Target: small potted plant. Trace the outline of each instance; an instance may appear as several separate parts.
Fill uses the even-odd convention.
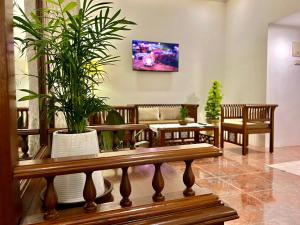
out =
[[[222,92],[221,91],[221,85],[219,81],[215,80],[214,82],[213,80],[212,86],[209,91],[208,94],[208,96],[205,108],[206,115],[206,119],[209,124],[219,125],[219,119],[221,111],[221,103],[223,96]]]
[[[182,125],[187,125],[188,121],[187,123],[186,117],[188,116],[188,109],[184,106],[180,108],[180,117],[179,124]]]
[[[111,13],[111,2],[104,2],[98,3],[92,0],[83,0],[81,8],[75,1],[59,0],[48,0],[49,8],[43,8],[43,19],[33,12],[28,17],[20,7],[21,16],[14,16],[14,26],[26,33],[26,38],[14,38],[25,55],[27,49],[34,49],[34,59],[45,55],[47,59],[46,64],[48,68],[44,79],[48,88],[48,94],[35,93],[29,90],[22,90],[29,94],[20,100],[42,99],[44,104],[47,108],[48,113],[52,116],[61,111],[66,119],[67,130],[55,132],[53,138],[51,157],[55,158],[78,155],[99,154],[98,140],[96,131],[87,129],[87,121],[90,115],[97,112],[109,109],[105,102],[106,97],[99,97],[94,94],[95,89],[103,82],[103,66],[112,64],[118,60],[118,56],[114,56],[109,52],[112,48],[116,49],[114,44],[116,40],[121,40],[125,38],[119,33],[129,30],[129,25],[136,24],[120,16],[121,10]],[[57,192],[59,203],[71,203],[83,201],[82,192],[85,181],[85,175],[81,173],[71,175],[57,176],[54,181],[55,188]],[[101,171],[97,171],[92,174],[98,197],[104,192],[104,184]]]

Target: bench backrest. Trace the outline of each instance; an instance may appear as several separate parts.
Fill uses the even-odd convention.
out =
[[[136,110],[134,106],[113,106],[114,109],[118,112],[119,112],[122,117],[123,117],[125,124],[134,124],[136,123],[135,110]],[[100,125],[105,124],[106,116],[107,118],[108,111],[100,111],[102,112],[98,112],[89,118],[89,124],[92,126],[96,125]]]
[[[197,104],[138,104],[134,105],[136,109],[136,119],[137,123],[139,122],[138,113],[138,109],[141,108],[150,108],[157,107],[162,108],[167,107],[165,108],[170,108],[175,107],[173,108],[182,107],[186,107],[188,110],[188,117],[193,118],[194,118],[195,122],[197,122],[197,110],[199,105]]]
[[[222,104],[221,107],[221,122],[224,122],[224,119],[243,119],[243,123],[252,122],[268,122],[273,123],[274,113],[275,108],[279,105],[269,104]]]
[[[139,122],[138,114],[138,110],[139,108],[168,107],[168,108],[173,107],[186,107],[188,110],[188,117],[193,118],[197,123],[197,109],[199,105],[195,104],[131,104],[133,105],[121,106],[113,106],[114,109],[120,113],[120,114],[123,118],[125,122],[125,124],[135,124]],[[105,124],[105,120],[108,113],[107,111],[102,111],[95,114],[89,118],[89,124],[92,126]]]

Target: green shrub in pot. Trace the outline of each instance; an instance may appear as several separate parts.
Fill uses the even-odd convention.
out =
[[[222,92],[221,91],[221,85],[219,81],[215,80],[216,81],[213,81],[212,85],[208,93],[208,96],[205,108],[206,116],[207,121],[209,122],[214,121],[218,121],[215,123],[218,123],[221,111],[221,104],[223,96]]]

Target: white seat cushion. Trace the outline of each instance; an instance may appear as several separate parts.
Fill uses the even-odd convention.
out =
[[[160,114],[160,119],[163,120],[179,120],[180,118],[180,107],[161,107],[159,108]]]
[[[195,123],[196,122],[194,118],[188,117],[185,119],[188,123]]]
[[[138,113],[139,121],[150,121],[148,120],[152,121],[159,120],[159,108],[157,107],[153,107],[149,108],[138,108]]]

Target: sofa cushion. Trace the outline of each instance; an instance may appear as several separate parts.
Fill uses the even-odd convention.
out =
[[[163,120],[179,120],[180,118],[180,108],[182,107],[161,107],[159,108],[160,114],[160,119]]]
[[[157,107],[153,107],[149,108],[138,108],[138,113],[139,121],[151,121],[155,120],[153,121],[159,120],[159,108]]]

